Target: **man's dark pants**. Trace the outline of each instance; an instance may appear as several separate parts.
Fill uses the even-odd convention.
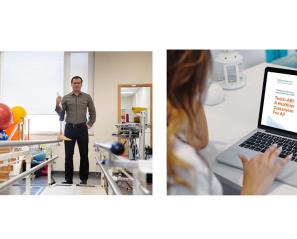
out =
[[[86,125],[86,123],[75,125],[68,123],[66,123],[65,128],[64,135],[72,140],[70,141],[64,141],[65,145],[65,179],[68,183],[73,181],[73,157],[75,145],[76,141],[77,141],[79,149],[80,155],[80,161],[79,176],[81,181],[87,181],[88,179],[89,170],[88,149],[88,144],[89,140],[88,133],[88,129]]]

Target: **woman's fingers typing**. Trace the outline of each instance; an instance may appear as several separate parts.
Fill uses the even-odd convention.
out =
[[[274,170],[275,175],[277,175],[283,168],[291,159],[293,155],[291,154],[287,156],[284,159],[280,160],[279,161],[275,163]]]
[[[242,162],[243,166],[248,162],[248,158],[247,157],[243,155],[239,155],[239,157]]]
[[[277,144],[273,144],[264,152],[264,156],[269,158],[272,153],[277,149]]]

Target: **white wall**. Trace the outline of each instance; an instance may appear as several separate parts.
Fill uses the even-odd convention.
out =
[[[98,171],[94,158],[95,156],[93,145],[96,141],[104,142],[109,141],[115,141],[118,139],[112,136],[112,132],[116,131],[115,125],[118,120],[118,87],[117,89],[118,84],[137,84],[152,83],[152,52],[96,52],[95,55],[94,90],[94,99],[97,115],[97,120],[93,127],[94,136],[90,136],[89,150],[90,170],[91,172]],[[60,158],[54,166],[54,170],[64,171],[64,147],[63,144],[56,150]],[[74,168],[77,172],[79,168],[79,157],[77,144],[74,157]],[[38,138],[42,138],[39,135]]]

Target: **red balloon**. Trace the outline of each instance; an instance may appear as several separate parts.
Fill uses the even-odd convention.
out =
[[[7,105],[0,103],[0,130],[3,130],[9,127],[12,122],[12,113],[10,109]]]

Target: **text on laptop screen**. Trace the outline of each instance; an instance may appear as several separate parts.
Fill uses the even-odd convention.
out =
[[[263,109],[262,113],[261,124],[267,126],[297,133],[297,113],[295,107],[296,103],[297,85],[297,76],[288,74],[272,72],[267,72],[267,79],[266,83],[265,96],[263,104]]]

